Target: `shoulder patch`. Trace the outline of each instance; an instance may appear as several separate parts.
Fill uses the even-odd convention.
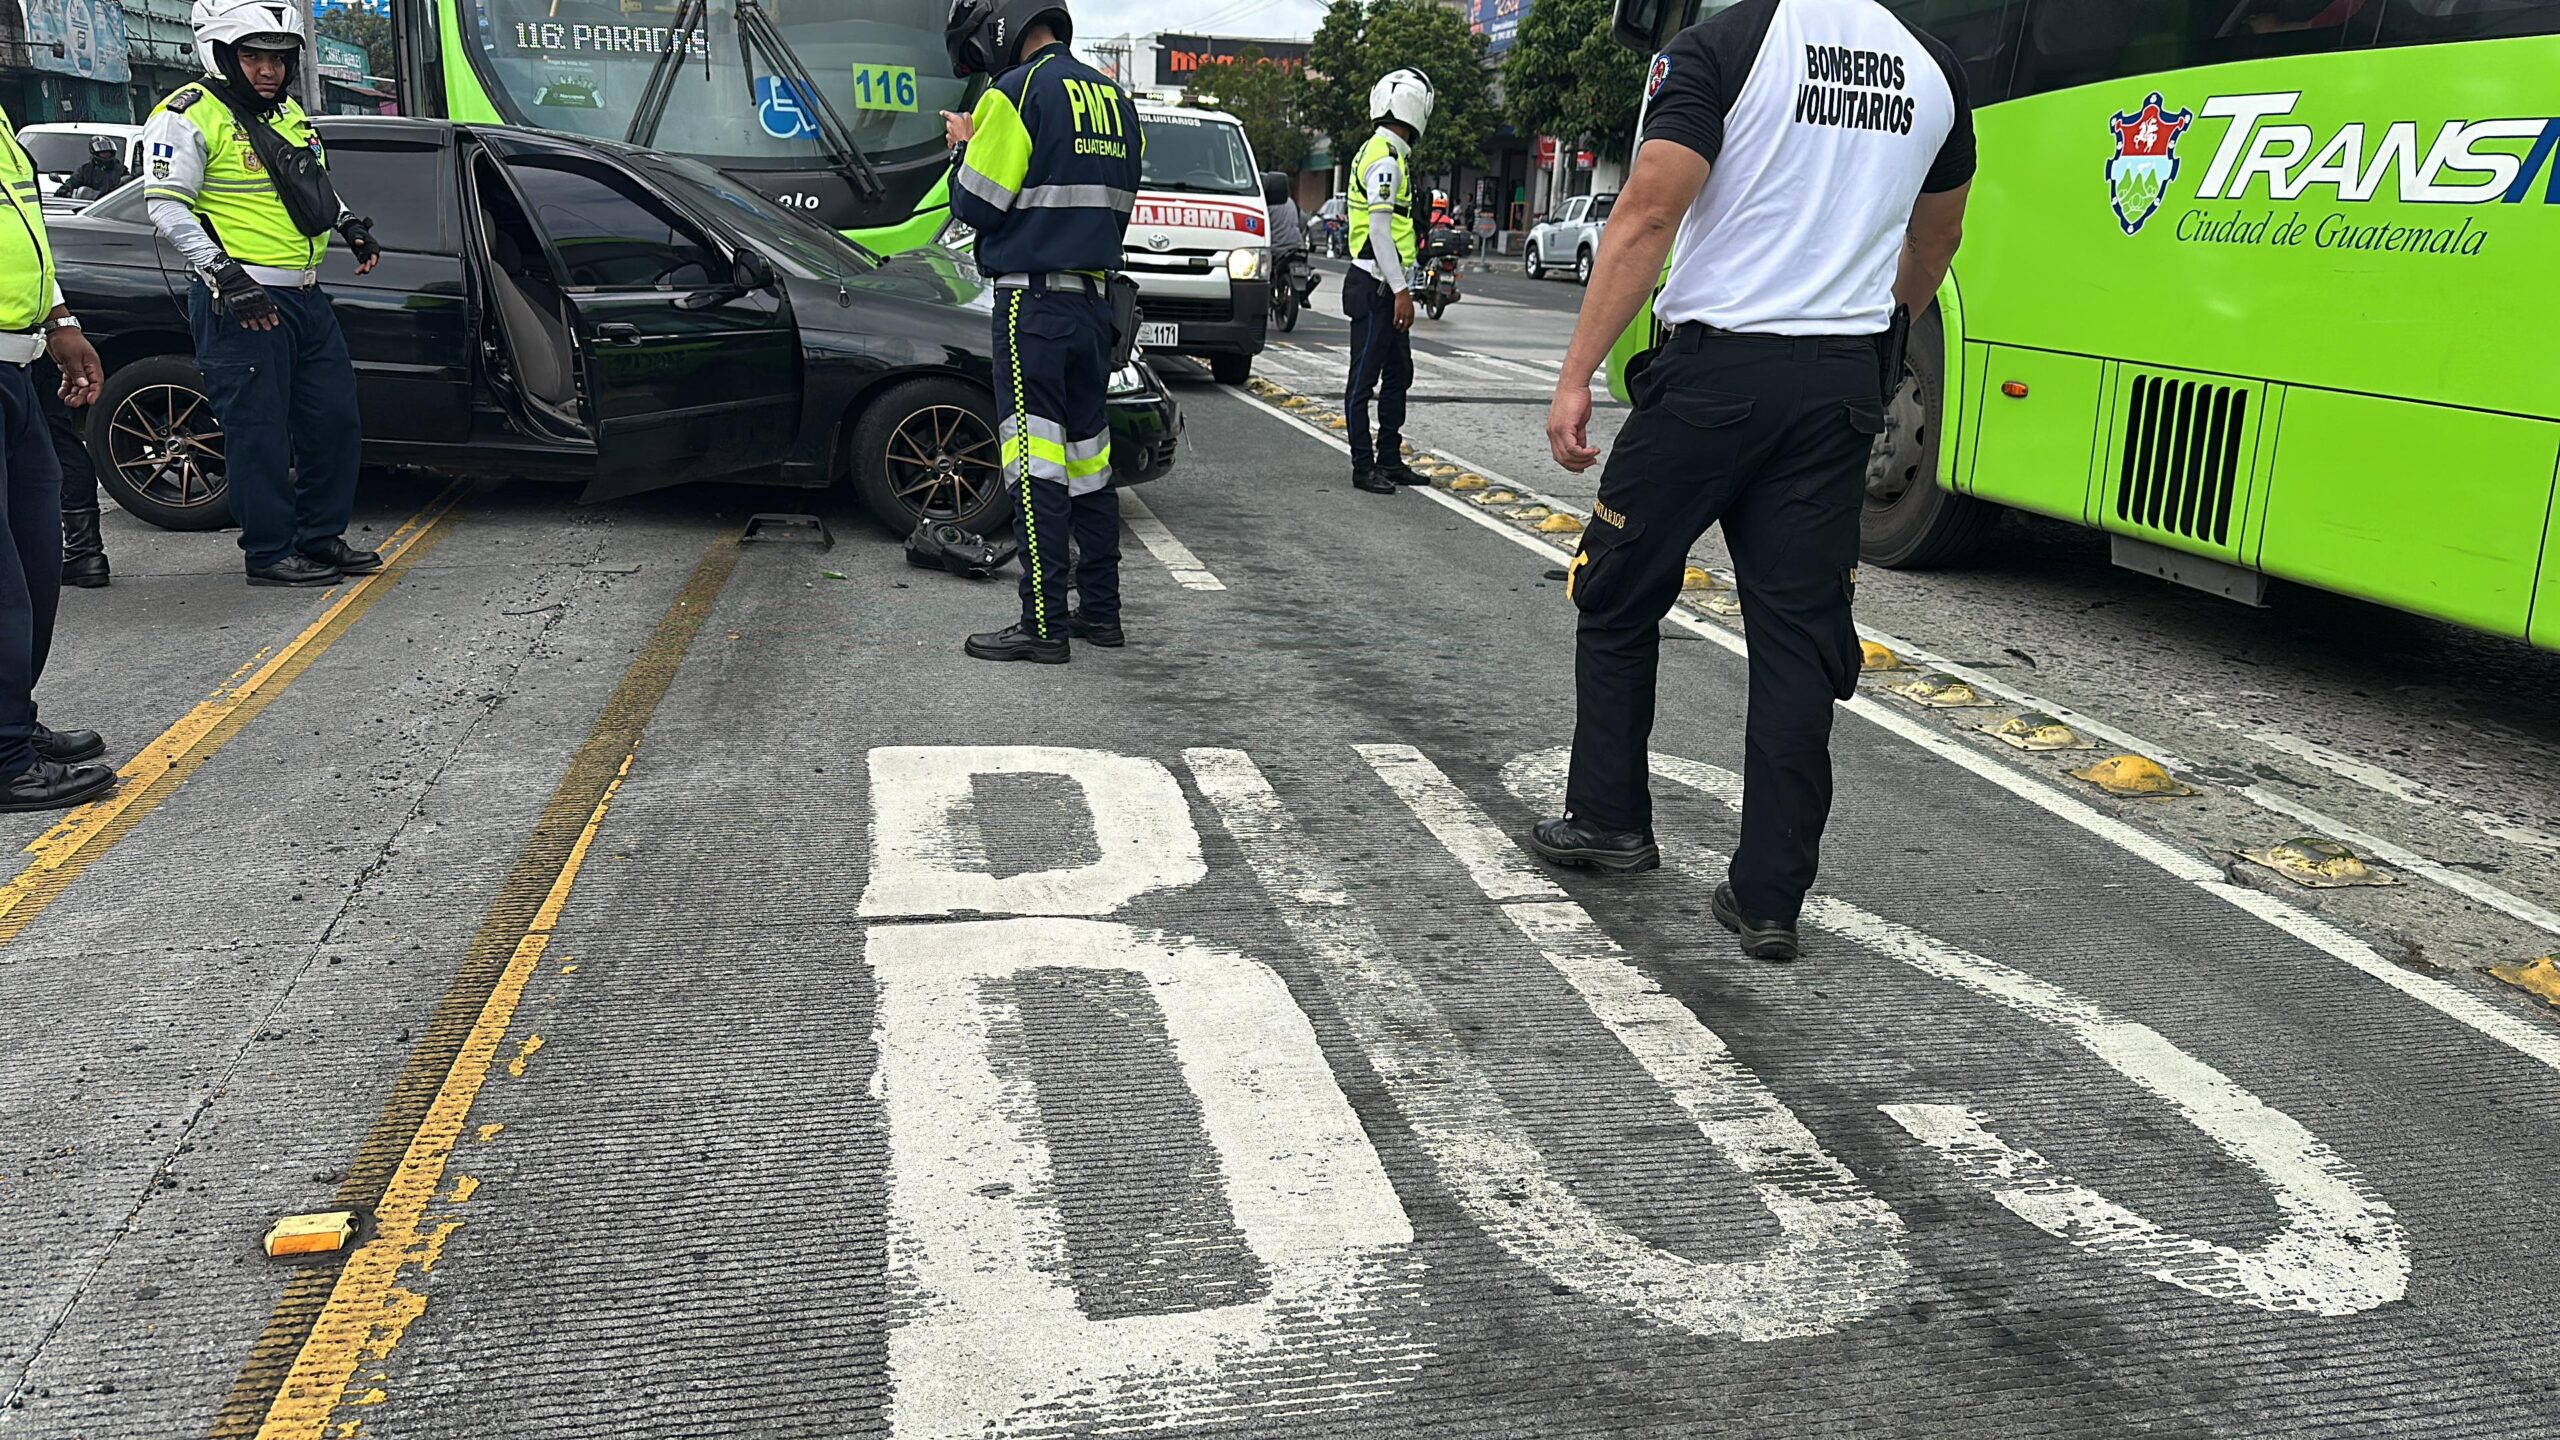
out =
[[[167,110],[173,113],[183,113],[193,105],[206,97],[207,92],[200,86],[191,84],[180,89],[172,94],[165,103]]]
[[[1645,92],[1646,100],[1654,99],[1671,73],[1671,57],[1667,51],[1658,54],[1652,59]]]

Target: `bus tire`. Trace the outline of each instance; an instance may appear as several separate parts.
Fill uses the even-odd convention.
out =
[[[1997,525],[2001,512],[1996,505],[1946,490],[1937,483],[1944,408],[1945,354],[1943,324],[1935,306],[1913,322],[1903,386],[1887,409],[1885,432],[1878,437],[1868,463],[1860,522],[1861,560],[1885,569],[1926,569],[1960,564],[1978,550]]]
[[[903,382],[870,399],[851,426],[848,461],[855,491],[875,520],[898,536],[909,534],[923,518],[949,519],[975,534],[1001,533],[1011,525],[1011,501],[1000,463],[992,397],[979,387],[957,378],[933,377]]]

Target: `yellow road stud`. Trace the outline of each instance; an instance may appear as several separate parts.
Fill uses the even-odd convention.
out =
[[[1470,472],[1460,474],[1448,482],[1448,488],[1454,491],[1477,491],[1485,489],[1488,484],[1487,480],[1481,475]]]
[[[1729,588],[1724,581],[1702,567],[1690,566],[1684,570],[1683,589],[1687,591],[1717,591]]]
[[[2052,716],[2038,712],[2028,712],[1982,727],[1982,731],[2018,749],[2039,752],[2095,748],[2067,725]]]
[[[1585,528],[1582,521],[1570,515],[1558,513],[1549,515],[1538,523],[1537,528],[1541,533],[1556,534],[1578,534]]]
[[[1544,506],[1537,504],[1530,504],[1511,512],[1511,518],[1526,523],[1539,523],[1550,517],[1554,514]]]
[[[1743,606],[1738,593],[1728,590],[1716,590],[1706,594],[1701,603],[1706,610],[1717,615],[1732,616],[1741,614]]]
[[[1873,641],[1861,641],[1861,671],[1868,673],[1898,671],[1908,669],[1907,663],[1895,652],[1888,647]],[[1704,573],[1693,569],[1690,574],[1700,574]]]
[[[1519,498],[1515,493],[1507,489],[1491,489],[1479,493],[1475,498],[1480,505],[1496,506],[1516,503]]]
[[[1949,674],[1929,674],[1917,678],[1889,691],[1926,708],[1940,709],[1959,708],[1988,708],[1994,703],[1980,694],[1969,682]]]
[[[335,1252],[343,1248],[352,1238],[355,1231],[355,1214],[351,1211],[334,1211],[288,1216],[278,1220],[263,1239],[265,1253],[271,1257]]]
[[[2519,965],[2490,967],[2489,973],[2499,980],[2522,989],[2555,1006],[2560,1006],[2560,956],[2544,956]]]
[[[2321,836],[2298,837],[2261,850],[2241,852],[2242,858],[2270,870],[2306,888],[2342,888],[2354,886],[2381,886],[2399,884],[2397,877],[2374,869],[2345,845]]]
[[[2193,796],[2197,791],[2173,779],[2157,762],[2143,756],[2127,754],[2115,756],[2084,769],[2070,772],[2074,777],[2088,782],[2113,795],[2137,798],[2171,798]]]

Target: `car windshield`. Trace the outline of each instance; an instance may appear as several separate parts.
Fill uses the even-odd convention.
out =
[[[1260,186],[1241,127],[1231,122],[1181,114],[1143,114],[1141,120],[1145,143],[1141,182],[1148,189],[1215,194],[1260,196]]]
[[[94,136],[67,132],[21,133],[19,139],[41,175],[74,171],[89,160]]]
[[[622,139],[659,57],[675,39],[676,0],[477,0],[476,63],[514,122],[594,138]],[[876,161],[887,162],[941,150],[945,142],[939,110],[968,111],[968,83],[951,77],[942,35],[948,0],[800,0],[767,6],[775,27],[859,145]],[[693,36],[651,143],[657,150],[729,161],[823,163],[827,157],[811,110],[784,80],[747,72],[733,7],[715,2]]]
[[[713,215],[734,232],[756,244],[771,260],[808,278],[839,279],[866,273],[880,264],[879,258],[835,232],[777,205],[706,164],[675,156],[654,156],[649,163],[660,179],[680,190],[687,201]]]

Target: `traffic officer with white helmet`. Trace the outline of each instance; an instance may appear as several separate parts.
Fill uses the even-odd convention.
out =
[[[1064,663],[1070,659],[1066,564],[1071,540],[1077,553],[1075,634],[1098,646],[1120,646],[1119,504],[1112,489],[1107,389],[1117,334],[1110,291],[1140,180],[1143,140],[1133,105],[1117,83],[1071,55],[1072,17],[1057,0],[957,0],[945,32],[955,76],[993,75],[970,117],[945,112],[947,135],[961,149],[950,185],[955,216],[975,229],[977,264],[996,286],[994,354],[1001,459],[1014,490],[1021,534],[1021,619],[1008,629],[969,636],[965,653],[986,660]]]
[[[144,129],[147,209],[155,227],[197,272],[188,303],[197,360],[223,431],[229,492],[250,585],[319,585],[382,568],[380,555],[347,544],[362,446],[355,377],[343,335],[317,276],[332,230],[344,237],[364,275],[381,254],[368,222],[345,210],[328,179],[321,145],[309,119],[287,90],[308,40],[308,7],[299,0],[196,0],[191,17],[204,77],[176,90],[154,110]]]
[[[81,408],[97,400],[102,378],[98,358],[62,299],[44,220],[37,167],[4,120],[0,125],[0,184],[19,224],[0,223],[0,811],[53,810],[83,803],[113,790],[116,773],[96,761],[105,745],[95,732],[53,731],[39,722],[33,694],[48,657],[59,599],[62,564],[61,473],[29,367],[42,357],[58,372],[58,393],[65,404]]]
[[[1378,128],[1355,155],[1348,225],[1353,268],[1343,286],[1343,309],[1351,323],[1349,372],[1345,408],[1355,487],[1368,493],[1393,494],[1398,486],[1428,483],[1403,459],[1402,430],[1413,372],[1410,330],[1415,315],[1410,280],[1419,255],[1413,210],[1411,149],[1426,131],[1436,98],[1430,81],[1419,70],[1404,68],[1387,73],[1372,88],[1369,107]],[[1374,393],[1378,431],[1373,445],[1369,410]]]
[[[1862,657],[1850,614],[1865,465],[1902,367],[1897,340],[1911,311],[1931,304],[1956,252],[1976,154],[1964,75],[1949,50],[1874,0],[1745,0],[1682,32],[1653,63],[1641,147],[1610,218],[1546,426],[1554,458],[1577,473],[1600,459],[1587,440],[1592,375],[1672,259],[1654,309],[1667,338],[1632,382],[1632,399],[1567,584],[1578,611],[1577,726],[1564,816],[1535,826],[1531,846],[1555,862],[1632,872],[1657,866],[1647,781],[1661,622],[1677,599],[1692,545],[1719,521],[1733,557],[1748,637],[1749,690],[1740,845],[1712,908],[1752,956],[1791,961],[1833,794],[1829,750],[1834,701],[1852,696]]]

